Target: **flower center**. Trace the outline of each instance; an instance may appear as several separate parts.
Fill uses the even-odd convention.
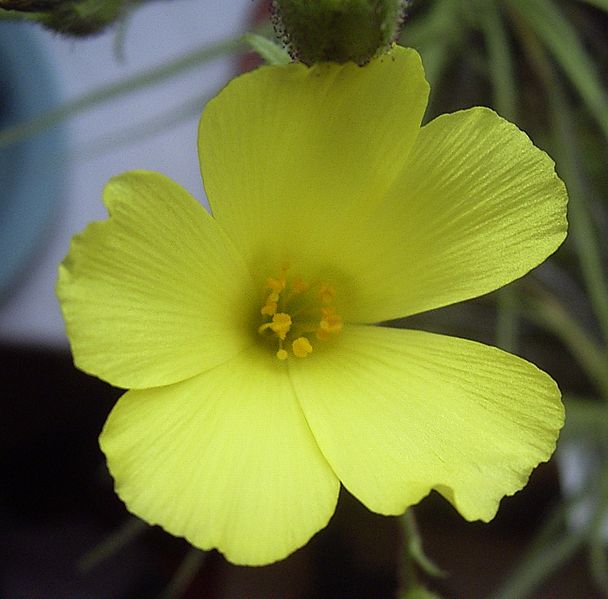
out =
[[[337,313],[334,305],[335,291],[333,286],[324,282],[313,285],[309,284],[299,277],[287,278],[288,267],[284,267],[278,277],[267,278],[265,289],[268,293],[266,300],[260,311],[264,321],[258,328],[258,333],[276,341],[278,348],[276,355],[278,359],[285,360],[291,355],[300,358],[304,358],[314,351],[311,339],[325,341],[342,330],[342,319]]]

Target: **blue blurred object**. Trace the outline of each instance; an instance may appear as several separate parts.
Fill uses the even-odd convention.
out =
[[[35,251],[40,250],[53,218],[57,215],[63,180],[63,165],[65,154],[65,128],[56,127],[52,129],[0,150],[0,301],[6,298],[24,272]],[[0,23],[0,129],[12,124],[26,121],[56,105],[59,97],[58,88],[52,67],[37,41],[32,25],[11,23]]]

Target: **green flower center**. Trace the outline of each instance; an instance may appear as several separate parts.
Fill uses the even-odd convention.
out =
[[[285,360],[291,355],[301,359],[313,352],[312,336],[319,341],[325,341],[342,330],[342,319],[337,313],[334,305],[335,291],[333,286],[324,282],[313,285],[309,284],[299,277],[289,278],[287,274],[288,267],[284,267],[278,277],[269,277],[266,282],[265,291],[269,291],[260,312],[264,320],[258,328],[259,334],[276,341],[278,348],[276,355],[278,359]]]

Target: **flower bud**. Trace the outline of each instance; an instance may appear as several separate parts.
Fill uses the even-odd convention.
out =
[[[0,0],[0,8],[11,12],[10,17],[16,20],[21,14],[23,19],[32,22],[38,22],[48,28],[63,34],[75,36],[83,36],[98,33],[121,17],[124,11],[127,0]]]
[[[406,0],[273,0],[273,18],[276,31],[286,44],[293,58],[309,65],[314,63],[328,61],[340,63],[352,61],[363,65],[377,54],[383,52],[396,38],[403,20]]]

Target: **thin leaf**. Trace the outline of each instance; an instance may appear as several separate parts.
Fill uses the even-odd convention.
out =
[[[207,555],[206,553],[195,548],[191,548],[188,552],[177,569],[177,570],[167,586],[160,595],[159,599],[181,599],[185,594],[194,579],[202,567]]]
[[[156,84],[202,64],[242,49],[243,45],[242,37],[240,36],[201,47],[167,64],[149,70],[123,81],[99,88],[84,95],[43,113],[30,120],[10,126],[0,130],[0,149],[33,136],[54,126],[61,122],[95,106],[124,95],[138,91],[148,86]]]
[[[598,588],[603,590],[604,597],[608,597],[608,547],[606,542],[604,526],[599,526],[596,530],[592,532],[592,537],[589,543],[589,555],[591,571],[594,580]],[[608,520],[608,510],[604,510],[604,522]]]
[[[421,538],[412,509],[410,508],[405,513],[401,519],[405,540],[407,553],[410,559],[427,574],[433,577],[444,577],[448,574],[434,563],[431,559],[427,557],[423,549]]]
[[[591,382],[595,385],[602,397],[608,399],[608,372],[604,350],[591,338],[587,332],[574,317],[556,298],[538,289],[534,292],[535,298],[531,293],[525,299],[523,315],[532,322],[550,331],[568,347],[573,356],[585,371]]]
[[[594,63],[585,49],[576,31],[555,4],[549,0],[509,0],[509,4],[519,12],[547,47],[583,100],[608,140],[608,95],[604,89],[597,75]]]
[[[565,95],[557,83],[552,90],[552,103],[551,118],[555,141],[555,157],[559,166],[559,171],[567,185],[570,199],[569,206],[570,231],[580,259],[582,272],[593,308],[604,336],[604,341],[608,344],[608,284],[604,270],[597,231],[592,218],[588,204],[588,196],[585,178],[580,166],[577,140],[573,116]]]
[[[81,557],[77,564],[78,569],[85,575],[95,568],[108,559],[114,556],[140,536],[143,532],[149,528],[148,524],[138,518],[130,517],[122,526],[114,531],[103,541]]]
[[[580,1],[595,7],[601,10],[608,12],[608,0],[578,0]]]
[[[569,208],[570,236],[574,243],[580,261],[583,278],[595,315],[606,344],[608,344],[608,283],[604,271],[598,235],[588,205],[588,195],[585,175],[582,171],[573,114],[565,91],[542,45],[529,24],[516,15],[514,22],[522,43],[531,62],[546,88],[550,90],[548,98],[553,148],[553,154],[558,166],[558,171],[565,182],[569,193]],[[577,344],[569,345],[582,365],[593,366],[591,378],[601,386],[603,398],[608,399],[608,386],[606,382],[608,374],[606,366],[607,358],[605,348],[590,362],[586,351],[577,356],[577,350],[596,345],[581,328],[582,336],[588,339],[577,348]],[[566,343],[577,340],[580,336],[577,332],[571,339],[565,339]],[[568,318],[560,317],[565,322],[575,320],[566,314]],[[575,331],[578,325],[570,331]]]
[[[426,77],[431,85],[431,95],[433,87],[439,80],[449,60],[455,53],[455,49],[465,37],[464,33],[467,26],[461,16],[459,3],[452,0],[436,0],[427,13],[418,16],[405,26],[400,39],[403,44],[417,49],[422,56]]]
[[[517,95],[512,56],[512,52],[501,13],[495,2],[490,3],[477,3],[478,19],[486,42],[488,63],[488,71],[493,91],[493,105],[501,116],[515,122],[517,115]],[[498,346],[507,351],[516,352],[518,345],[518,321],[516,287],[508,286],[498,291],[497,297],[497,311],[496,342]]]
[[[488,71],[493,91],[493,104],[497,111],[505,118],[512,121],[517,121],[517,88],[515,80],[511,46],[508,37],[503,18],[495,2],[480,6],[479,22],[486,42],[488,63]]]
[[[545,520],[534,541],[520,559],[519,563],[506,579],[504,585],[497,592],[492,594],[492,599],[524,599],[535,596],[534,593],[543,582],[574,556],[597,531],[605,515],[608,504],[608,469],[597,480],[593,493],[598,499],[594,512],[584,525],[574,530],[566,529],[567,515],[575,503],[580,500],[580,496],[560,503]]]
[[[416,586],[409,589],[403,594],[401,595],[400,599],[442,599],[440,595],[430,591],[424,587],[420,586]]]
[[[287,51],[277,43],[261,35],[254,33],[246,33],[243,37],[243,41],[251,46],[251,48],[263,58],[266,63],[275,65],[278,64],[287,64],[291,62],[291,59]]]
[[[564,394],[564,403],[566,410],[566,420],[564,428],[560,434],[560,442],[582,438],[588,439],[590,441],[596,440],[601,441],[608,439],[608,406],[599,399],[595,400],[580,397],[569,394]]]

